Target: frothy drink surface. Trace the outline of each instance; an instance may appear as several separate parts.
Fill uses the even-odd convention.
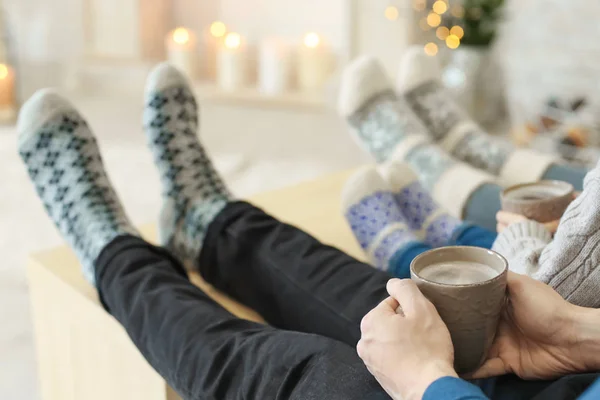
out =
[[[418,275],[427,280],[444,284],[454,284],[459,285],[479,283],[494,278],[500,274],[491,267],[487,265],[479,263],[462,261],[454,261],[452,262],[446,262],[429,265],[421,270]]]

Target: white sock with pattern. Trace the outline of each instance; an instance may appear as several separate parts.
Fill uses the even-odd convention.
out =
[[[73,249],[82,265],[84,277],[95,286],[95,275],[94,264],[103,249],[115,238],[122,235],[137,235],[136,230],[132,227],[106,174],[95,138],[85,120],[67,100],[50,90],[43,90],[38,92],[27,101],[21,111],[18,124],[19,137],[18,146],[19,153],[26,166],[32,182],[49,215],[65,239]]]
[[[197,258],[210,224],[231,199],[231,195],[206,153],[198,138],[198,107],[194,96],[186,78],[177,70],[168,64],[161,64],[154,69],[148,79],[146,90],[146,104],[144,114],[144,126],[149,145],[160,173],[163,189],[164,206],[159,223],[160,242],[184,262],[193,263]]]

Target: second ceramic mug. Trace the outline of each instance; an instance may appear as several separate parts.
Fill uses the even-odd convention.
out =
[[[569,205],[574,200],[574,188],[571,184],[561,181],[546,180],[537,182],[517,185],[508,188],[503,191],[501,195],[502,210],[524,215],[527,218],[542,223],[554,221],[560,219]]]
[[[421,291],[434,305],[450,332],[455,352],[455,368],[458,373],[472,372],[481,366],[492,344],[496,331],[501,311],[505,303],[508,267],[507,261],[500,255],[493,251],[481,248],[462,246],[454,246],[430,250],[416,257],[411,264],[411,276]],[[423,277],[425,268],[434,265],[450,265],[457,262],[457,269],[463,264],[473,268],[484,267],[493,273],[486,279],[469,283],[440,283],[430,276]]]

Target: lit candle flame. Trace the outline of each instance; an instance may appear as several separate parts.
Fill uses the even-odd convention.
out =
[[[3,80],[7,78],[9,73],[9,70],[6,64],[0,64],[0,80]]]
[[[304,42],[305,46],[310,48],[314,48],[318,47],[321,41],[321,40],[318,34],[314,33],[309,33],[304,37]]]
[[[386,8],[385,13],[384,13],[386,18],[391,21],[395,21],[396,20],[399,18],[399,11],[397,7],[393,6],[390,6]]]
[[[190,42],[190,34],[187,29],[183,28],[178,28],[173,31],[172,36],[174,42],[178,44],[186,44]]]
[[[222,22],[220,21],[216,21],[211,24],[210,28],[210,32],[213,37],[219,38],[223,37],[227,33],[227,29],[226,25]]]
[[[230,33],[226,35],[224,43],[227,48],[232,49],[240,48],[242,40],[240,35],[236,33]]]

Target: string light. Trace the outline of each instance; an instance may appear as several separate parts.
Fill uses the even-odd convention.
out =
[[[419,27],[422,29],[420,30],[427,31],[431,29],[431,28],[428,23],[426,18],[424,17],[425,18],[421,18],[419,22]]]
[[[174,42],[178,44],[187,44],[190,40],[190,34],[187,29],[183,28],[178,28],[173,31],[172,36]]]
[[[235,49],[240,47],[241,45],[241,37],[239,34],[235,33],[230,33],[226,35],[225,40],[224,42],[226,47],[230,49]]]
[[[413,3],[413,8],[417,11],[424,11],[426,7],[426,1],[424,0],[414,0]]]
[[[432,27],[436,27],[440,25],[441,21],[441,17],[440,15],[433,12],[431,12],[427,17],[427,24]]]
[[[441,0],[437,0],[433,5],[432,9],[433,9],[434,12],[440,15],[445,13],[446,12],[448,8],[447,4],[443,1]]]
[[[446,27],[445,26],[441,26],[437,28],[436,33],[436,37],[441,40],[445,40],[448,36],[450,34],[450,30]]]
[[[455,35],[451,34],[446,38],[445,43],[446,41],[446,46],[451,49],[455,49],[459,47],[460,45],[460,39]]]
[[[318,34],[314,33],[309,33],[305,35],[304,42],[305,45],[310,48],[315,48],[319,45],[321,40]]]
[[[453,5],[451,12],[452,16],[457,17],[455,18],[460,18],[464,17],[464,7],[460,5],[455,5],[454,7]]]
[[[4,64],[0,64],[0,80],[3,80],[7,78],[9,73],[8,67]]]
[[[424,47],[424,52],[429,56],[435,56],[438,52],[438,47],[435,43],[431,42],[428,42]]]
[[[385,16],[388,20],[393,21],[397,20],[399,16],[399,11],[397,7],[393,6],[388,6],[385,11]]]
[[[450,29],[449,33],[456,36],[460,39],[462,39],[464,35],[464,31],[462,27],[457,25],[455,26],[454,26]]]
[[[219,38],[223,37],[227,33],[227,29],[226,25],[222,22],[220,21],[216,21],[211,24],[210,29],[211,35],[217,38]]]

